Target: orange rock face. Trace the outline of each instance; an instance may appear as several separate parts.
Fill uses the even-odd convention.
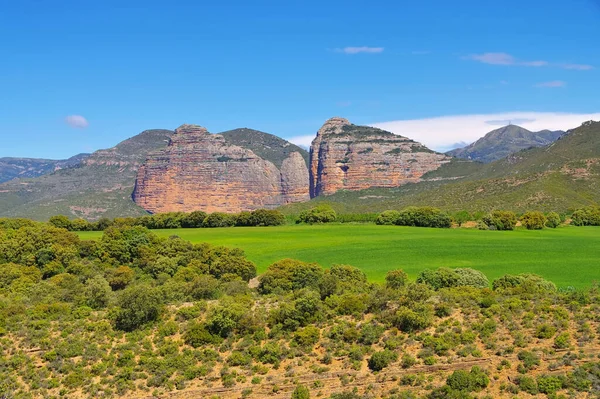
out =
[[[374,187],[396,187],[411,182],[418,182],[423,174],[436,169],[450,161],[450,157],[431,151],[419,143],[398,135],[375,128],[353,125],[344,118],[332,118],[323,125],[312,143],[310,153],[310,194],[311,198],[321,195],[329,195],[341,190],[358,190]]]
[[[274,208],[284,204],[308,200],[308,170],[301,153],[293,152],[284,160],[280,169],[270,162],[261,158],[249,149],[227,143],[223,136],[209,133],[205,128],[192,125],[183,125],[176,130],[167,148],[161,151],[151,154],[138,172],[133,198],[136,203],[150,212],[157,213],[179,211],[190,212],[198,209],[207,212],[232,212],[249,211],[261,208]]]

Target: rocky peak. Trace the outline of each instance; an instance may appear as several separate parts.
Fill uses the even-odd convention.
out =
[[[450,157],[433,152],[421,144],[407,138],[373,127],[352,125],[348,120],[336,117],[328,120],[319,131],[311,146],[310,157],[310,197],[332,194],[340,190],[360,190],[372,187],[395,187],[411,182],[418,182],[423,174],[438,168],[443,164],[449,161]]]
[[[205,128],[194,125],[183,125],[177,129],[168,146],[161,151],[150,154],[138,172],[133,198],[138,205],[153,213],[180,211],[188,212],[196,210],[230,212],[249,211],[261,208],[272,208],[288,203],[308,200],[308,170],[302,154],[296,151],[290,152],[291,144],[281,139],[273,141],[271,135],[248,129],[238,132],[226,132],[222,134],[210,134]],[[253,142],[273,143],[270,150],[257,153],[253,152]]]
[[[344,126],[351,126],[351,123],[347,119],[340,117],[332,117],[324,123],[317,133],[317,137],[324,134],[331,134],[342,133]]]

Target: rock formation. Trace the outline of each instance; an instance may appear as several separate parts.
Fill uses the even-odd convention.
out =
[[[322,126],[312,144],[310,151],[310,197],[332,194],[340,190],[358,190],[374,187],[396,187],[409,182],[418,182],[423,174],[436,169],[450,161],[450,157],[432,151],[421,144],[407,138],[376,128],[352,125],[347,119],[336,117],[330,119]]]
[[[252,150],[231,143],[222,135],[209,133],[205,128],[193,125],[182,125],[175,132],[166,148],[149,155],[145,163],[139,169],[133,196],[134,201],[143,208],[154,213],[201,210],[207,212],[232,212],[247,211],[262,208],[271,208],[290,203],[308,200],[308,170],[303,156],[298,152],[292,152],[284,158],[279,169],[274,163],[260,157]]]

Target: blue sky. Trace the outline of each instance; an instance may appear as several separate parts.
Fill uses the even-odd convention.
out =
[[[0,132],[2,136],[0,155],[59,158],[107,147],[148,128],[174,128],[184,123],[197,123],[215,132],[241,127],[251,127],[305,143],[329,116],[341,115],[358,124],[386,124],[388,128],[441,149],[453,142],[470,140],[495,127],[487,121],[497,121],[496,115],[522,111],[545,127],[556,128],[600,112],[600,0],[410,1],[170,1],[3,1],[0,15]],[[449,116],[442,125],[431,125],[431,117]],[[471,124],[475,115],[481,124]]]

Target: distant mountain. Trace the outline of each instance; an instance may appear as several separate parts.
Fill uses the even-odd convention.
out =
[[[65,160],[35,159],[37,158],[14,158],[10,157],[0,158],[0,183],[12,180],[18,178],[33,178],[53,172],[60,169],[75,167],[81,164],[82,161],[89,157],[90,154],[81,153]]]
[[[475,142],[463,148],[458,148],[446,153],[455,157],[487,163],[504,158],[521,150],[533,147],[543,147],[553,142],[563,135],[564,131],[555,131],[545,130],[538,132],[532,132],[519,126],[513,125],[509,125],[499,129],[493,130]]]
[[[96,151],[77,165],[59,170],[36,178],[14,180],[0,184],[0,216],[18,217],[27,217],[44,221],[53,215],[62,214],[72,217],[81,217],[92,220],[105,216],[111,217],[147,214],[144,210],[135,205],[131,199],[137,171],[150,152],[166,146],[173,132],[169,130],[147,130],[109,149]]]
[[[437,169],[422,176],[421,182],[394,188],[376,188],[353,192],[346,191],[323,197],[318,197],[305,204],[293,204],[282,209],[288,213],[294,213],[314,206],[316,202],[325,201],[341,212],[378,212],[388,209],[400,209],[412,205],[424,205],[435,206],[450,211],[466,210],[473,211],[488,211],[494,209],[508,209],[516,211],[536,210],[565,212],[579,207],[600,204],[600,122],[590,121],[575,129],[569,131],[548,146],[523,150],[497,161],[486,164],[456,158]]]

